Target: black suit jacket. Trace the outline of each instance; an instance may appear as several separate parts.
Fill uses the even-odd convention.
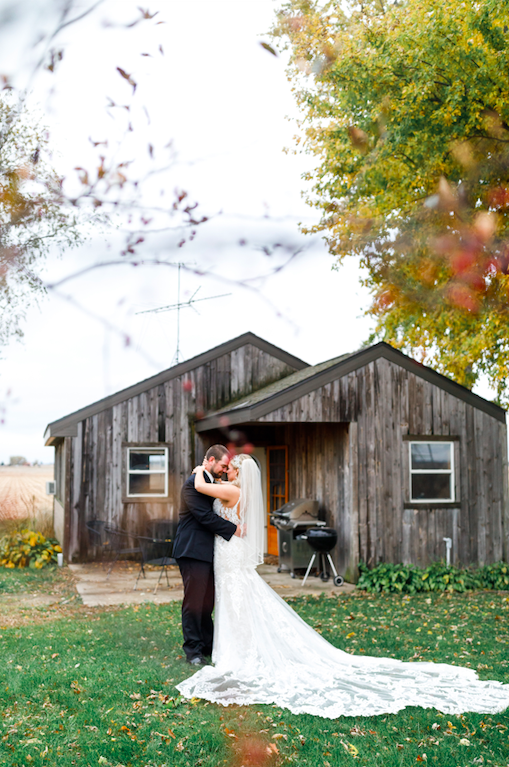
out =
[[[213,562],[214,542],[214,535],[219,535],[228,541],[232,537],[236,530],[235,524],[218,516],[212,509],[214,499],[197,491],[195,487],[195,475],[193,474],[187,479],[182,488],[181,495],[181,504],[179,514],[179,521],[175,537],[172,556],[176,559],[187,557],[209,562]],[[205,474],[205,481],[210,481]]]

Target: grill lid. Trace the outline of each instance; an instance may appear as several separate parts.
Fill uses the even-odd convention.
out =
[[[317,500],[303,499],[296,499],[285,504],[279,509],[272,512],[272,516],[282,516],[294,520],[299,519],[304,515],[313,519],[318,520],[318,515],[319,503]]]
[[[307,531],[307,540],[309,545],[317,552],[328,552],[333,549],[337,542],[338,538],[338,532],[333,528],[324,527],[322,528],[313,528]]]

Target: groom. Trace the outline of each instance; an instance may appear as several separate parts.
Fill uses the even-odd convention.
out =
[[[219,535],[229,542],[233,535],[241,535],[240,527],[231,522],[220,517],[212,509],[214,498],[198,492],[195,488],[195,475],[191,474],[182,487],[179,520],[174,542],[173,555],[179,566],[184,586],[184,597],[182,607],[182,627],[184,639],[183,646],[188,663],[198,666],[206,662],[205,657],[212,654],[213,631],[212,612],[214,605],[214,579],[213,568],[214,536]],[[211,483],[225,472],[229,462],[228,450],[223,445],[214,445],[207,450],[204,463],[204,480]]]

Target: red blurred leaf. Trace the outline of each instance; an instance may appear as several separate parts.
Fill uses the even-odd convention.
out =
[[[453,282],[448,289],[447,296],[450,302],[456,306],[471,312],[475,312],[478,310],[479,304],[478,300],[471,289],[465,285],[461,285]]]

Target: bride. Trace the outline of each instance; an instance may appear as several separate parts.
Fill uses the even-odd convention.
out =
[[[428,662],[409,663],[393,659],[351,655],[331,645],[308,625],[265,582],[255,570],[263,562],[264,540],[263,520],[264,516],[260,472],[254,460],[243,453],[231,459],[227,473],[229,483],[213,484],[204,482],[202,466],[196,469],[195,487],[199,491],[215,498],[214,509],[219,516],[246,527],[244,538],[234,537],[228,542],[216,535],[214,561],[216,600],[212,665],[205,666],[176,687],[185,698],[197,697],[224,705],[275,704],[297,714],[304,713],[330,718],[395,713],[407,706],[433,707],[451,715],[465,712],[494,713],[503,711],[509,704],[509,686],[495,681],[480,681],[472,669]]]

